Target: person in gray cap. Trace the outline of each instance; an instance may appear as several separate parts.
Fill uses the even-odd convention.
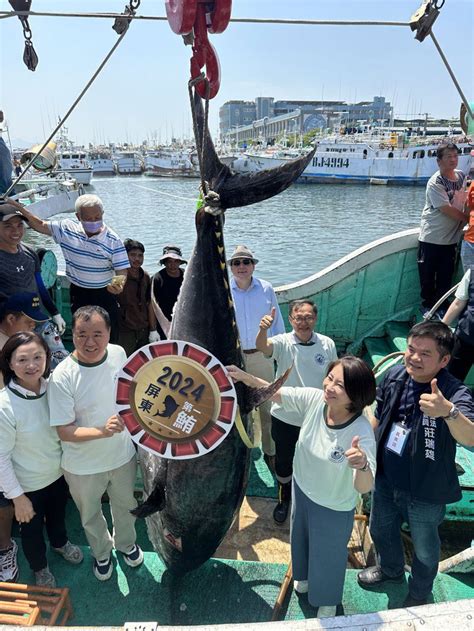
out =
[[[66,328],[65,322],[44,285],[41,274],[40,260],[36,251],[23,242],[25,230],[25,219],[21,211],[22,206],[13,200],[0,200],[0,295],[6,298],[22,292],[37,293],[40,297],[42,305],[51,315],[51,319],[55,326],[49,322],[43,323],[36,328],[36,332],[44,338],[53,353],[52,364],[52,369],[68,354],[60,338]]]
[[[159,262],[165,267],[154,275],[152,282],[152,291],[154,299],[158,305],[166,319],[171,322],[173,309],[178,297],[181,286],[183,281],[184,273],[180,266],[188,262],[183,258],[181,248],[175,245],[168,245],[163,248],[163,254]],[[150,342],[157,341],[161,338],[166,338],[166,335],[159,323],[155,322],[155,328],[150,330]]]
[[[273,287],[270,283],[254,276],[255,267],[258,262],[249,248],[244,245],[238,245],[228,261],[232,274],[230,284],[236,315],[236,319],[243,351],[246,371],[259,378],[272,382],[274,373],[272,360],[268,358],[256,348],[256,340],[259,330],[261,319],[275,309],[273,321],[269,330],[269,335],[273,336],[284,333],[285,329],[283,320]],[[259,406],[258,416],[261,424],[257,423],[256,430],[261,432],[261,439],[265,462],[273,473],[274,467],[275,445],[271,435],[271,424],[270,403],[266,402]]]

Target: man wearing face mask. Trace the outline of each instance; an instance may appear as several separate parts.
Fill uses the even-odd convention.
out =
[[[116,296],[122,291],[130,265],[126,251],[122,241],[116,233],[103,222],[103,203],[97,195],[87,194],[79,197],[76,201],[75,206],[77,221],[70,218],[58,221],[44,221],[33,215],[24,207],[21,211],[28,221],[31,228],[43,234],[50,235],[61,248],[66,264],[66,275],[71,283],[70,292],[72,314],[81,306],[94,305],[103,307],[109,314],[111,321],[111,332],[110,341],[115,344],[118,340],[118,305]]]

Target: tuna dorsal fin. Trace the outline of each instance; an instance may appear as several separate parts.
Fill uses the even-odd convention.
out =
[[[201,97],[195,91],[194,96],[194,108],[196,124],[195,137],[197,150],[201,155],[204,141],[203,170],[203,175],[212,190],[220,195],[220,208],[224,209],[244,206],[262,201],[272,197],[288,188],[302,173],[313,157],[316,147],[304,156],[287,162],[275,168],[248,174],[240,174],[233,171],[219,160],[206,124]]]
[[[285,372],[285,373],[271,384],[266,387],[258,388],[248,388],[249,396],[248,400],[252,407],[256,407],[267,400],[284,384],[288,377],[293,367],[293,363]]]

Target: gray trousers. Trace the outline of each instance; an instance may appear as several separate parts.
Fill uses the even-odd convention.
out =
[[[293,576],[295,580],[308,580],[308,601],[313,607],[326,606],[336,606],[342,602],[346,566],[348,556],[347,547],[352,531],[354,515],[354,509],[347,511],[337,511],[318,505],[307,497],[293,479],[293,500],[291,520],[291,549]]]
[[[138,506],[134,496],[134,491],[137,463],[135,455],[129,462],[115,469],[101,473],[82,475],[72,474],[64,470],[64,476],[68,484],[71,495],[79,511],[83,528],[94,558],[100,561],[108,558],[113,547],[122,552],[128,553],[136,543],[135,518],[129,511]],[[102,510],[101,498],[106,491],[109,497],[113,524],[113,537],[109,532],[106,520]]]

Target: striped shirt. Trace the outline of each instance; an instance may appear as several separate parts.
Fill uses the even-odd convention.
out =
[[[114,275],[114,270],[122,270],[130,267],[128,256],[122,241],[115,232],[105,225],[99,234],[88,237],[84,231],[80,222],[70,219],[66,219],[58,222],[48,222],[53,239],[61,248],[66,264],[66,275],[71,282],[80,287],[93,289],[102,288],[108,285]]]

